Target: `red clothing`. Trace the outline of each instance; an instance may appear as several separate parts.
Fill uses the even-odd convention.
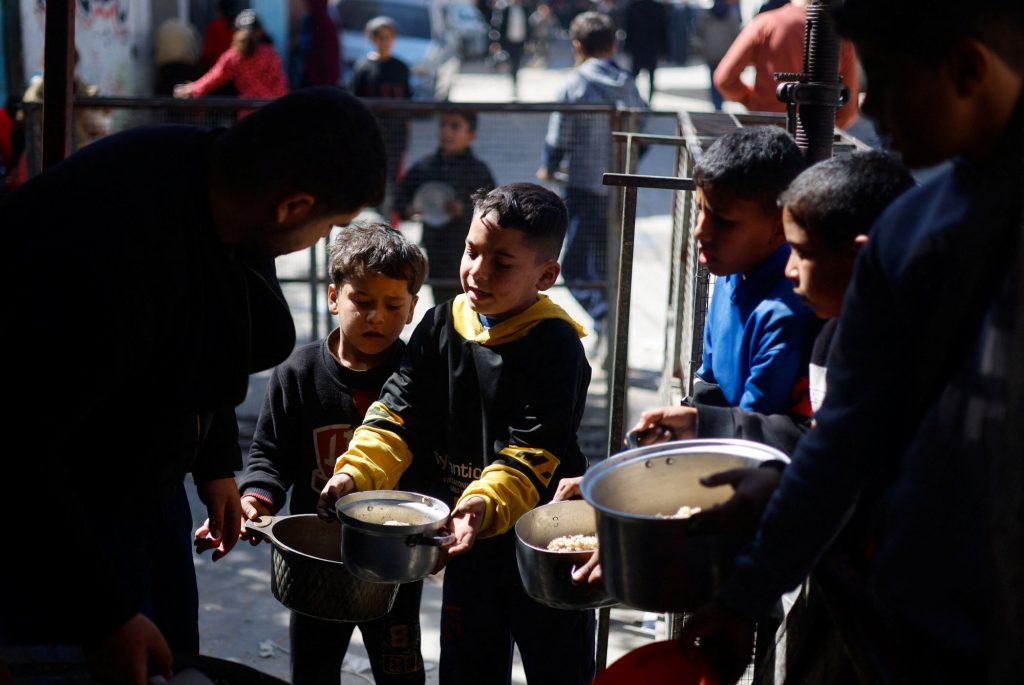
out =
[[[272,99],[288,94],[287,79],[283,70],[279,56],[272,46],[263,42],[256,47],[252,55],[245,58],[233,47],[229,48],[206,74],[191,84],[191,97],[200,97],[221,87],[229,81],[233,82],[240,98],[263,98]]]
[[[714,72],[714,85],[725,98],[745,105],[749,111],[784,112],[787,107],[776,98],[777,82],[772,78],[775,72],[803,72],[803,60],[806,7],[788,4],[783,7],[756,15],[740,33]],[[854,48],[848,40],[842,40],[839,71],[843,83],[849,87],[852,95],[851,101],[837,111],[836,124],[842,128],[848,128],[858,117],[856,96],[859,85],[859,76]],[[751,63],[756,68],[755,84],[753,88],[741,81],[740,74]]]
[[[224,17],[218,16],[209,23],[206,31],[201,55],[203,67],[207,69],[211,68],[227,50],[231,47],[234,30],[231,23]]]

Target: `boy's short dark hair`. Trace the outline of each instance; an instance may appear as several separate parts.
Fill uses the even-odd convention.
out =
[[[389,28],[392,32],[397,33],[397,24],[393,18],[386,16],[378,16],[368,21],[364,29],[364,33],[368,39],[372,39],[381,28]]]
[[[956,40],[963,37],[973,37],[988,46],[1017,71],[1024,71],[1024,3],[1019,0],[846,0],[832,11],[840,34],[856,42],[865,42],[883,47],[896,53],[917,57],[934,64],[947,55]]]
[[[570,40],[578,41],[584,55],[589,56],[607,53],[615,46],[616,36],[616,28],[613,21],[606,14],[590,11],[578,14],[572,21],[570,25]]]
[[[356,222],[339,230],[328,246],[328,268],[331,279],[336,288],[340,288],[345,282],[368,275],[381,275],[406,282],[410,295],[416,295],[427,277],[427,261],[420,248],[386,224]]]
[[[215,146],[218,163],[222,164],[226,182],[233,191],[250,196],[301,191],[314,195],[318,215],[356,212],[363,207],[378,205],[383,200],[386,178],[386,154],[376,118],[359,99],[338,87],[319,86],[295,91],[268,104],[242,119],[216,139]]]
[[[478,115],[475,110],[455,108],[445,108],[440,111],[440,115],[456,116],[463,119],[467,124],[471,132],[476,132],[478,121]]]
[[[530,183],[513,183],[500,186],[489,191],[479,190],[473,195],[475,211],[482,216],[494,213],[498,226],[520,230],[525,234],[528,242],[542,260],[557,259],[561,250],[568,225],[568,213],[564,203],[558,195],[538,185]]]
[[[699,189],[731,194],[743,199],[761,202],[766,210],[775,211],[779,195],[806,166],[805,159],[795,141],[784,129],[774,126],[755,126],[737,129],[721,136],[704,153],[694,168],[693,179]]]
[[[839,251],[852,244],[856,236],[867,232],[884,209],[914,184],[913,178],[895,155],[879,151],[854,152],[820,162],[803,171],[780,196],[779,204],[787,209],[799,225],[813,237],[820,237],[829,249]]]

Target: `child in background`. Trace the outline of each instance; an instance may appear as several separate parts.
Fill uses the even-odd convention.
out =
[[[553,610],[536,602],[525,593],[517,569],[513,525],[523,513],[550,500],[559,477],[581,475],[587,465],[576,438],[585,404],[591,374],[580,339],[585,331],[546,296],[538,294],[554,285],[559,273],[558,257],[567,225],[566,207],[554,193],[533,184],[518,183],[499,187],[486,194],[478,194],[460,273],[465,293],[427,313],[413,335],[399,371],[393,375],[335,467],[335,475],[320,494],[319,515],[328,517],[336,499],[350,492],[392,488],[406,467],[422,461],[433,474],[433,493],[453,506],[454,540],[445,572],[441,628],[440,682],[453,685],[509,682],[514,642],[519,648],[529,683],[590,684],[594,671],[594,612]],[[427,451],[410,448],[409,440],[426,440]]]
[[[397,189],[395,207],[399,214],[406,218],[415,218],[421,215],[422,208],[411,205],[418,189],[427,182],[442,182],[451,186],[454,195],[447,207],[449,218],[445,223],[430,224],[427,217],[422,217],[423,231],[420,242],[426,250],[430,263],[432,280],[442,282],[432,285],[435,304],[441,304],[462,293],[462,288],[457,284],[465,237],[473,215],[472,194],[478,190],[490,191],[495,185],[494,178],[486,164],[474,155],[470,146],[476,137],[477,115],[475,111],[454,109],[440,113],[438,133],[438,149],[432,154],[416,162],[403,177]],[[454,285],[444,284],[450,280]]]
[[[196,81],[175,86],[173,95],[178,98],[198,98],[211,93],[229,82],[233,83],[239,98],[274,99],[289,93],[287,80],[280,59],[255,12],[247,9],[239,13],[235,20],[235,29],[231,47],[221,55],[216,64],[205,74]]]
[[[391,53],[397,34],[397,25],[391,17],[379,16],[367,22],[365,29],[366,36],[373,44],[375,49],[356,65],[352,81],[352,92],[359,97],[406,100],[412,97],[409,66]],[[378,210],[383,216],[390,218],[394,197],[394,185],[401,171],[408,140],[408,122],[402,112],[376,112],[387,151],[388,163],[388,185],[384,201]]]
[[[594,332],[600,344],[598,358],[602,356],[608,340],[602,329],[609,309],[604,288],[577,287],[572,283],[580,281],[603,281],[607,280],[608,206],[608,187],[603,185],[602,175],[611,168],[611,132],[607,117],[555,112],[550,117],[545,142],[542,165],[537,173],[537,179],[551,182],[564,160],[568,160],[565,200],[571,218],[563,262],[563,275],[573,296],[592,318]],[[607,15],[596,12],[582,12],[570,23],[570,35],[577,64],[557,97],[558,103],[601,104],[647,109],[647,104],[639,95],[632,74],[615,64],[616,44],[616,27]]]
[[[406,324],[411,323],[419,289],[426,275],[426,260],[418,248],[385,224],[352,225],[339,230],[330,244],[328,306],[340,325],[324,339],[299,347],[273,372],[258,421],[245,471],[238,480],[244,517],[250,520],[282,511],[290,492],[290,513],[314,513],[321,489],[332,475],[336,458],[346,450],[352,433],[392,372],[396,370],[405,346],[399,337]],[[375,682],[393,684],[423,683],[425,678],[420,646],[419,610],[422,587],[422,581],[401,585],[393,606],[384,618],[358,624],[370,659]],[[292,682],[297,685],[339,683],[342,664],[355,624],[323,620],[292,612],[290,623]],[[413,474],[407,472],[402,485],[415,490],[419,486],[408,483]]]

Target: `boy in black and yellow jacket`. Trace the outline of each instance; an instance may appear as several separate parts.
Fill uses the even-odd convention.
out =
[[[587,466],[576,439],[591,374],[579,339],[584,329],[540,292],[552,287],[559,274],[558,256],[568,223],[566,209],[558,196],[535,184],[509,184],[474,197],[475,211],[459,273],[465,293],[427,313],[412,336],[400,369],[391,377],[335,466],[335,474],[321,493],[319,512],[326,517],[337,498],[353,490],[391,489],[414,458],[433,461],[435,495],[454,505],[452,525],[456,540],[449,549],[442,610],[440,676],[444,683],[508,682],[514,641],[518,645],[529,682],[590,683],[594,667],[594,622],[592,613],[549,609],[526,596],[517,572],[512,527],[522,514],[551,499],[559,478],[581,475]],[[409,444],[428,443],[434,454],[412,453]]]

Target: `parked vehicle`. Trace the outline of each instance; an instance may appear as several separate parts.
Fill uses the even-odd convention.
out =
[[[460,66],[458,43],[453,32],[448,27],[443,5],[427,0],[339,0],[336,7],[342,42],[343,82],[350,84],[355,64],[366,56],[374,47],[364,33],[365,23],[377,16],[389,16],[396,22],[398,33],[392,53],[407,64],[412,72],[411,83],[414,98],[421,100],[446,100]]]

